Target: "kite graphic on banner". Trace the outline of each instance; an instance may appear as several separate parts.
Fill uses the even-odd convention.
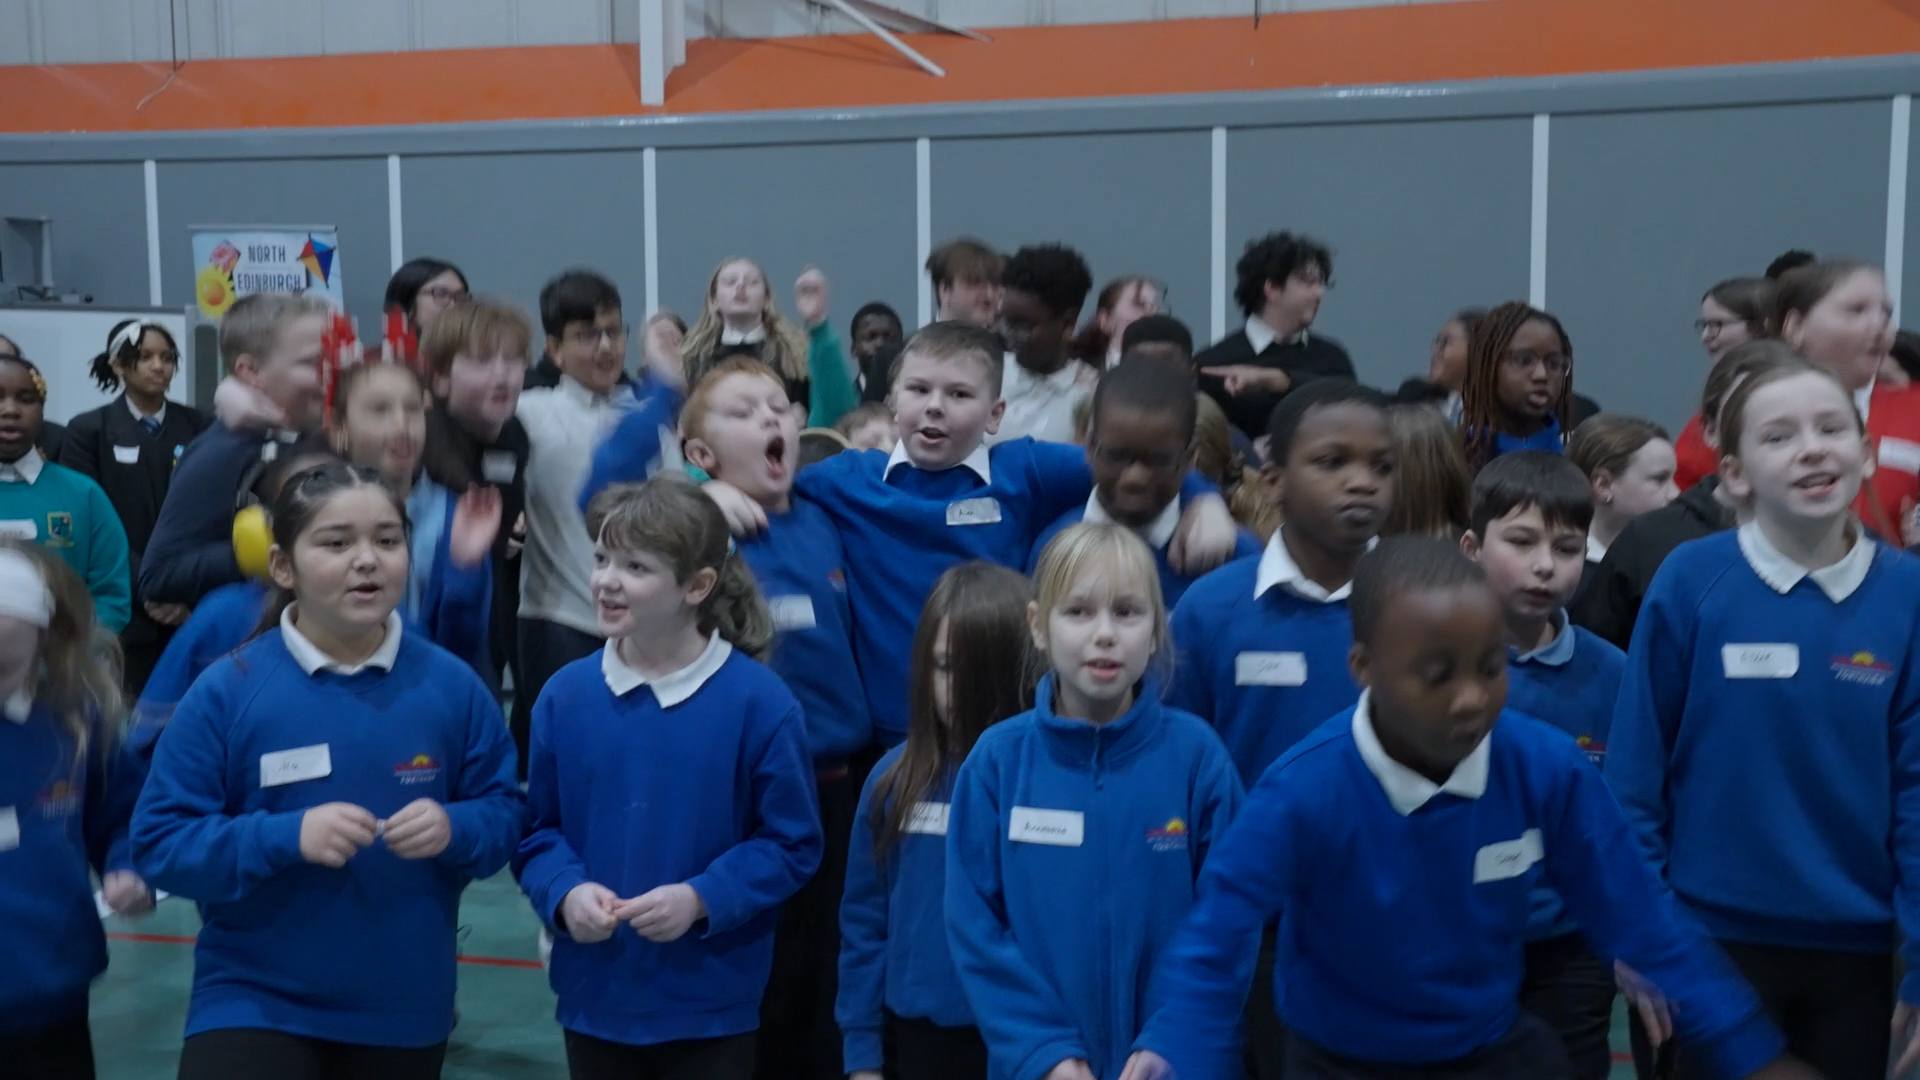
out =
[[[261,293],[295,293],[312,291],[324,295],[337,310],[344,310],[337,232],[331,229],[280,230],[207,227],[192,230],[192,249],[196,268],[195,298],[202,316],[219,319],[239,297]]]

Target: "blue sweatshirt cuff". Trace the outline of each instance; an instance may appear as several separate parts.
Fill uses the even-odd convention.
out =
[[[843,1028],[843,1074],[863,1070],[881,1070],[884,1064],[883,1035],[880,1028]]]
[[[301,863],[300,844],[300,832],[305,810],[301,809],[267,815],[259,825],[258,838],[266,865],[275,873]]]
[[[745,922],[749,915],[737,910],[739,905],[716,877],[709,873],[702,873],[687,880],[686,884],[698,894],[706,911],[706,929],[699,935],[704,938],[727,932]]]
[[[1090,1053],[1082,1047],[1066,1041],[1044,1043],[1028,1053],[1009,1074],[1014,1077],[1044,1077],[1056,1066],[1063,1061],[1074,1059],[1087,1060]]]
[[[130,839],[124,830],[109,843],[101,869],[104,875],[122,871],[134,872]]]
[[[1710,1040],[1702,1040],[1696,1051],[1708,1065],[1708,1075],[1736,1080],[1749,1076],[1782,1056],[1786,1051],[1785,1039],[1761,1010],[1756,1009],[1737,1025]]]
[[[571,936],[560,917],[565,898],[575,888],[588,882],[586,876],[577,869],[568,869],[560,874],[549,884],[543,909],[539,912],[548,928],[559,934]]]

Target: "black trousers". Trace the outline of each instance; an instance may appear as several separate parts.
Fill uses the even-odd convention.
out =
[[[540,692],[551,677],[561,668],[574,661],[590,655],[604,645],[604,639],[584,633],[565,625],[541,619],[519,618],[518,623],[518,659],[514,671],[516,680],[510,726],[519,756],[519,775],[524,781],[527,771],[532,710]]]
[[[0,1070],[0,1074],[19,1080],[91,1080],[96,1075],[87,1014],[83,1011],[74,1018],[28,1032],[0,1035]]]
[[[179,1080],[400,1080],[438,1080],[446,1050],[446,1043],[422,1048],[398,1048],[339,1043],[263,1029],[227,1029],[196,1034],[185,1041],[179,1069]]]
[[[568,1030],[564,1033],[570,1080],[749,1080],[753,1076],[756,1039],[754,1032],[709,1039],[685,1040],[641,1046],[610,1042]]]
[[[1251,1080],[1282,1080],[1287,1076],[1288,1044],[1287,1031],[1279,1017],[1274,992],[1274,979],[1277,943],[1277,927],[1269,924],[1263,931],[1253,984],[1250,990],[1243,1018],[1244,1037],[1242,1055],[1246,1076]]]
[[[1610,1026],[1616,985],[1612,969],[1577,932],[1527,944],[1520,1006],[1538,1017],[1559,1035],[1571,1060],[1575,1080],[1606,1080],[1611,1071]]]
[[[1315,1046],[1294,1034],[1289,1039],[1285,1064],[1288,1080],[1568,1080],[1573,1075],[1559,1036],[1541,1020],[1523,1011],[1514,1027],[1499,1040],[1463,1058],[1429,1065],[1405,1065],[1374,1063],[1345,1058]]]
[[[817,792],[825,843],[821,865],[812,879],[784,905],[778,923],[770,977],[762,1001],[757,1076],[762,1080],[842,1080],[842,1038],[834,1017],[839,949],[839,906],[844,891],[849,839],[860,791],[876,757],[864,752],[854,761],[817,764]]]
[[[982,1080],[987,1074],[988,1056],[986,1047],[977,1027],[948,1028],[920,1019],[904,1018],[888,1013],[885,1020],[886,1037],[891,1049],[889,1056],[893,1064],[887,1075],[893,1080]]]
[[[1830,1080],[1882,1080],[1886,1073],[1895,990],[1894,960],[1889,953],[1858,953],[1719,942],[1722,949],[1752,987],[1766,1011],[1785,1036],[1788,1051]],[[1690,1059],[1685,1045],[1674,1047],[1672,1076],[1690,1079],[1712,1075]],[[1645,1039],[1635,1018],[1636,1066],[1640,1066],[1639,1050]],[[1663,1075],[1651,1068],[1642,1077]]]

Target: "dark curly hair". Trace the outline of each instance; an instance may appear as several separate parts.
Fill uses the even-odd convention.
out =
[[[1323,279],[1331,286],[1333,273],[1331,251],[1325,244],[1311,238],[1279,230],[1249,242],[1236,266],[1237,281],[1234,296],[1246,316],[1255,315],[1265,307],[1265,287],[1268,282],[1284,283],[1304,266],[1317,265]]]
[[[1043,244],[1020,248],[1006,261],[1001,276],[1002,287],[1030,293],[1057,314],[1078,315],[1093,287],[1091,272],[1085,260],[1076,250],[1059,244]]]

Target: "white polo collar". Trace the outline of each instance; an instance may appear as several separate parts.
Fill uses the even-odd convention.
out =
[[[723,326],[720,343],[724,346],[747,345],[759,344],[765,341],[767,334],[764,324],[757,324],[746,331],[737,331]]]
[[[1270,589],[1277,586],[1284,587],[1301,598],[1320,603],[1330,603],[1347,599],[1351,591],[1351,580],[1330,592],[1317,583],[1307,578],[1287,549],[1283,541],[1284,527],[1275,531],[1264,550],[1257,568],[1253,595],[1257,599]],[[1367,549],[1372,550],[1379,540],[1375,537],[1368,540]]]
[[[991,484],[990,448],[983,443],[965,458],[958,467],[969,469],[979,478],[982,484]],[[917,468],[909,457],[904,440],[898,440],[890,453],[882,478],[890,478],[896,468],[903,465]]]
[[[0,464],[0,482],[23,482],[30,484],[36,483],[46,463],[37,447],[29,449],[21,458],[10,464]]]
[[[1586,561],[1596,563],[1603,560],[1608,549],[1608,545],[1599,541],[1593,533],[1589,530],[1586,541]]]
[[[30,715],[34,700],[30,689],[22,687],[9,694],[4,702],[0,702],[0,714],[15,725],[24,725]]]
[[[1363,691],[1353,713],[1351,728],[1356,747],[1364,764],[1380,785],[1394,811],[1402,817],[1409,816],[1440,794],[1445,793],[1468,799],[1478,799],[1484,795],[1489,779],[1491,731],[1457,765],[1444,783],[1435,785],[1431,780],[1391,758],[1381,745],[1373,726],[1370,713],[1370,691]]]
[[[691,697],[722,668],[732,653],[732,646],[715,631],[700,655],[685,667],[651,680],[629,665],[619,656],[618,639],[609,639],[602,651],[602,671],[606,684],[616,697],[621,697],[642,686],[650,686],[662,708],[674,707]]]
[[[1810,578],[1835,604],[1844,601],[1858,589],[1870,570],[1874,555],[1874,542],[1864,529],[1860,529],[1853,546],[1840,561],[1817,570],[1809,571],[1780,552],[1768,541],[1756,523],[1750,522],[1738,527],[1737,536],[1740,549],[1747,562],[1761,580],[1776,592],[1785,595],[1804,578]]]
[[[312,676],[323,670],[345,676],[355,675],[369,668],[391,671],[401,644],[403,623],[397,611],[389,613],[385,625],[385,636],[379,647],[363,663],[348,665],[336,661],[321,650],[296,628],[294,621],[296,605],[290,604],[282,613],[280,621],[284,644],[295,661],[307,676]]]
[[[1256,356],[1262,353],[1279,338],[1277,331],[1257,315],[1250,315],[1247,319],[1244,332]],[[1308,338],[1308,330],[1302,329],[1286,340],[1286,344],[1304,345]]]
[[[1170,542],[1178,528],[1181,512],[1181,500],[1177,494],[1154,520],[1143,527],[1132,530],[1157,551],[1164,550]],[[1114,523],[1113,519],[1100,502],[1097,490],[1089,498],[1082,520],[1088,523]]]
[[[128,409],[136,421],[143,421],[150,417],[157,423],[163,424],[166,414],[167,406],[164,400],[159,409],[150,414],[143,414],[134,403],[130,395],[122,395]]]

